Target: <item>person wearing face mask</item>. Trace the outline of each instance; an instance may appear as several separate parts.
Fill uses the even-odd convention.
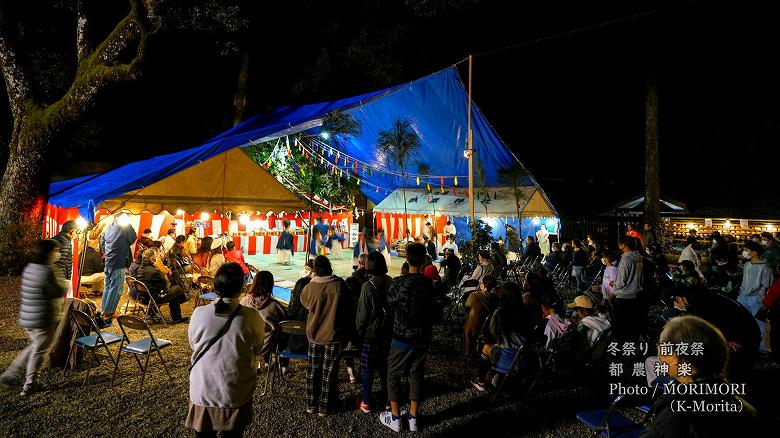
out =
[[[765,248],[762,256],[774,271],[777,271],[778,267],[780,267],[780,248],[778,245],[776,240],[772,234],[768,232],[763,232],[761,235],[761,239],[760,243]]]
[[[23,270],[21,281],[21,305],[19,315],[19,324],[25,329],[31,344],[23,350],[0,377],[0,388],[7,390],[21,390],[21,395],[25,397],[40,390],[39,375],[53,343],[53,337],[63,312],[63,298],[68,288],[68,283],[57,264],[60,259],[60,244],[54,240],[41,240],[36,243],[32,250],[31,261]]]
[[[767,262],[762,257],[764,249],[759,243],[751,241],[745,244],[742,252],[742,256],[746,261],[743,267],[743,278],[742,283],[737,301],[750,311],[750,313],[757,317],[758,324],[762,335],[762,340],[758,350],[763,353],[765,350],[763,339],[766,327],[765,321],[759,320],[764,318],[757,315],[762,308],[763,302],[767,292],[774,280],[774,272]]]

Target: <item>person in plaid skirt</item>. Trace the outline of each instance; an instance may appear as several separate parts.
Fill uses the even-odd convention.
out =
[[[309,344],[308,351],[309,365],[306,388],[307,396],[307,412],[327,416],[332,397],[337,396],[336,384],[338,377],[339,362],[343,345],[349,340],[354,332],[354,319],[352,297],[344,280],[332,274],[332,267],[327,257],[321,255],[314,258],[313,265],[315,276],[303,290],[300,299],[301,303],[309,312],[307,319],[306,331]]]

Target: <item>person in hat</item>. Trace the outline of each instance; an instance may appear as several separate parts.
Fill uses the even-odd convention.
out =
[[[567,308],[574,310],[579,323],[576,329],[587,338],[590,346],[600,337],[602,333],[612,326],[606,316],[597,312],[594,308],[592,300],[588,297],[584,295],[580,295],[575,298],[573,302],[567,304]]]
[[[225,240],[221,238],[217,238],[212,240],[211,245],[211,252],[206,265],[206,269],[210,272],[212,276],[216,274],[220,267],[226,263],[226,261],[223,252],[223,248],[225,244]]]

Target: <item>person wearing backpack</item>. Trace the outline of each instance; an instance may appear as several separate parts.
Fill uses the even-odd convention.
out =
[[[389,315],[389,306],[387,300],[387,294],[393,279],[387,275],[388,271],[384,255],[380,252],[375,252],[368,255],[366,266],[367,272],[370,276],[369,280],[363,284],[358,302],[356,321],[356,330],[358,335],[363,338],[360,360],[362,373],[363,398],[358,409],[364,413],[370,413],[372,404],[371,399],[373,376],[375,370],[379,376],[380,382],[380,395],[377,401],[381,406],[388,403],[387,365],[392,329],[392,315]]]

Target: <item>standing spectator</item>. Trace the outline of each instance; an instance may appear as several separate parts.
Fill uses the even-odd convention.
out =
[[[652,245],[657,243],[657,239],[650,223],[643,223],[643,242],[645,247]]]
[[[256,309],[264,323],[263,345],[259,353],[264,358],[264,364],[266,371],[270,366],[271,358],[271,354],[276,344],[280,338],[279,333],[275,333],[278,323],[285,319],[286,311],[283,305],[273,297],[274,277],[270,271],[259,271],[248,293],[241,301],[241,305],[247,307]],[[286,368],[288,361],[282,358],[282,366]]]
[[[643,314],[641,304],[637,298],[642,289],[642,278],[643,264],[641,255],[635,250],[636,239],[626,235],[618,238],[618,247],[622,253],[618,266],[617,277],[615,281],[615,298],[613,302],[613,326],[616,336],[622,339],[632,339],[638,336],[642,328]]]
[[[647,246],[647,253],[649,257],[655,266],[655,273],[658,278],[661,279],[669,272],[669,266],[665,256],[662,249],[660,245],[656,243]]]
[[[379,417],[382,424],[397,432],[401,429],[402,378],[407,376],[409,385],[410,410],[406,413],[410,431],[417,432],[417,418],[423,397],[425,367],[432,330],[432,323],[435,312],[433,304],[433,282],[420,272],[425,258],[425,247],[420,244],[410,244],[405,252],[410,273],[395,278],[387,299],[393,314],[393,333],[388,361],[390,410],[382,412]]]
[[[562,252],[560,249],[560,244],[557,242],[553,242],[551,251],[544,259],[542,263],[545,269],[549,272],[553,272],[558,265],[561,261],[562,257]]]
[[[59,244],[56,240],[43,240],[35,243],[31,256],[31,261],[23,270],[21,281],[21,305],[19,315],[19,323],[27,333],[30,343],[17,357],[0,377],[0,388],[7,390],[22,390],[21,395],[25,397],[40,390],[39,376],[52,344],[54,334],[62,315],[63,298],[68,289],[68,285],[57,263],[61,256]]]
[[[604,272],[602,278],[601,292],[605,301],[612,303],[615,295],[615,283],[617,279],[618,269],[615,265],[616,257],[611,254],[602,256],[601,261],[604,266]]]
[[[168,254],[175,244],[176,236],[176,229],[169,229],[166,235],[160,238],[164,252]]]
[[[469,296],[464,307],[465,312],[464,325],[464,357],[467,359],[476,353],[476,341],[482,330],[483,325],[494,309],[495,305],[495,301],[494,291],[497,285],[496,278],[491,275],[487,275],[480,281],[478,290],[471,294]]]
[[[574,277],[577,289],[578,292],[583,290],[586,282],[585,275],[585,268],[588,263],[588,255],[580,240],[576,239],[572,241],[573,252],[571,276]]]
[[[64,279],[70,282],[72,277],[73,256],[72,251],[72,241],[78,231],[76,221],[70,220],[64,223],[60,231],[53,239],[58,243],[61,256],[56,263],[55,267],[61,270]],[[68,295],[71,295],[72,284],[68,289]]]
[[[561,248],[562,252],[560,260],[560,263],[567,267],[571,264],[573,258],[573,254],[570,243],[563,243]]]
[[[346,284],[340,277],[333,275],[330,262],[326,256],[317,256],[314,260],[313,265],[315,276],[301,293],[301,303],[309,312],[307,319],[306,329],[309,346],[308,352],[309,364],[307,375],[307,412],[327,416],[331,401],[337,394],[336,386],[338,377],[338,367],[343,344],[350,339],[354,331],[354,321],[352,300]]]
[[[457,283],[457,276],[459,275],[461,268],[461,264],[460,260],[452,249],[448,249],[445,253],[445,260],[443,264],[445,268],[443,281],[447,284],[448,287],[454,287]]]
[[[198,240],[196,236],[196,232],[195,228],[191,228],[188,233],[184,246],[184,253],[192,258],[197,254],[198,250]]]
[[[759,243],[751,241],[745,243],[742,254],[745,260],[743,278],[739,296],[737,301],[745,307],[753,315],[757,318],[762,337],[761,343],[758,350],[764,353],[765,347],[763,339],[766,328],[765,318],[759,314],[759,310],[761,309],[768,290],[774,281],[774,272],[768,263],[762,257],[764,249]]]
[[[448,220],[443,228],[443,234],[447,236],[452,236],[454,241],[454,238],[457,233],[456,227],[455,226],[452,222]]]
[[[507,259],[503,249],[499,242],[492,242],[490,245],[491,262],[494,268],[500,273],[501,273],[506,269],[507,265]]]
[[[188,332],[188,339],[193,352],[190,371],[190,398],[189,409],[185,425],[196,431],[196,437],[216,437],[219,430],[222,437],[241,437],[246,427],[252,423],[253,413],[252,400],[257,381],[256,370],[256,358],[262,346],[261,318],[255,310],[240,306],[238,297],[244,285],[242,272],[238,264],[228,263],[219,268],[215,278],[215,291],[220,298],[215,303],[199,307],[194,310]]]
[[[761,235],[761,245],[764,247],[763,258],[769,264],[773,271],[777,271],[780,266],[780,247],[771,232],[763,232]]]
[[[132,261],[132,253],[131,246],[136,242],[136,232],[126,221],[126,212],[114,217],[114,221],[107,229],[101,238],[101,248],[105,258],[105,286],[102,301],[102,315],[98,315],[98,320],[103,319],[106,325],[111,324],[111,319],[115,316],[117,307],[123,290],[126,271]]]
[[[381,407],[388,402],[387,359],[389,352],[393,321],[388,302],[388,292],[392,284],[392,278],[387,275],[387,269],[384,256],[377,252],[369,254],[366,267],[370,279],[363,284],[358,303],[356,319],[356,332],[363,340],[361,351],[362,388],[363,396],[359,408],[362,413],[369,413],[374,405],[371,397],[374,370],[378,374],[380,381],[380,395],[378,401]]]
[[[174,324],[183,323],[190,319],[186,317],[182,317],[181,312],[181,304],[189,300],[185,292],[181,287],[177,285],[169,287],[167,278],[156,265],[158,265],[157,252],[155,249],[147,249],[141,256],[141,263],[134,276],[147,287],[149,293],[158,305],[168,304],[171,317]]]
[[[635,228],[633,224],[627,224],[627,230],[625,234],[627,236],[633,237],[633,238],[641,240],[643,237]]]
[[[235,242],[229,240],[226,245],[226,251],[224,257],[225,262],[231,262],[236,263],[240,266],[245,277],[245,281],[247,282],[251,281],[250,271],[245,261],[243,254],[241,250],[235,248]]]
[[[427,253],[431,258],[431,260],[435,260],[438,258],[438,254],[436,249],[436,245],[433,240],[428,237],[429,236],[424,236],[424,243],[426,247],[426,251]]]

